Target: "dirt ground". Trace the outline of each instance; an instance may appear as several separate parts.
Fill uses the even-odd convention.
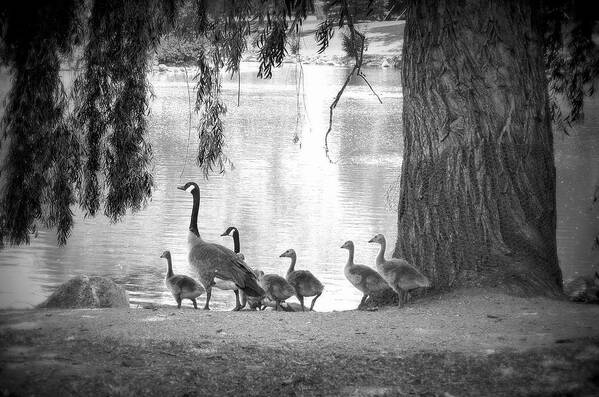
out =
[[[12,310],[0,311],[0,393],[6,396],[37,395],[157,395],[341,395],[364,396],[426,395],[430,396],[533,395],[599,396],[599,306],[538,298],[527,299],[470,290],[424,299],[401,309],[393,307],[375,311],[319,312],[215,312],[167,307],[158,309]]]

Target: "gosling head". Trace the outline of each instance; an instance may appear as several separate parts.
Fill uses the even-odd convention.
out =
[[[255,270],[253,271],[256,276],[257,279],[259,280],[263,279],[264,275],[264,272],[261,270]]]
[[[170,258],[171,256],[171,255],[170,251],[166,250],[161,254],[160,258]]]
[[[353,241],[349,240],[345,242],[340,248],[345,249],[353,249],[354,247],[354,245]]]
[[[294,250],[292,249],[288,249],[279,256],[282,257],[287,257],[291,258],[296,256],[296,254]]]
[[[237,228],[232,226],[231,226],[227,228],[226,231],[221,234],[221,236],[230,236],[233,231],[237,231]]]
[[[177,186],[177,189],[187,191],[191,193],[192,192],[197,189],[199,192],[199,189],[198,185],[194,182],[190,182],[192,181],[188,182],[184,185],[180,186]]]
[[[380,234],[378,234],[373,237],[373,238],[368,241],[370,243],[377,243],[381,244],[385,243],[385,239],[384,235]]]

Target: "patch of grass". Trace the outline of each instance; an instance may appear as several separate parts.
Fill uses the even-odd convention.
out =
[[[153,396],[176,395],[353,395],[383,395],[388,396],[412,394],[436,396],[445,393],[458,396],[503,395],[599,395],[599,340],[580,340],[525,352],[501,352],[487,355],[428,351],[384,354],[367,351],[351,354],[334,349],[309,345],[297,345],[265,347],[220,340],[201,338],[185,343],[141,340],[137,343],[123,343],[114,338],[97,339],[81,338],[66,341],[58,335],[36,335],[35,348],[10,356],[7,347],[16,342],[32,344],[31,331],[22,332],[26,337],[19,340],[14,333],[2,333],[0,368],[0,389],[4,394],[29,395],[146,395]]]

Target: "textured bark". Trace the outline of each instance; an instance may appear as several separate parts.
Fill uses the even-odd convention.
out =
[[[404,257],[424,271],[438,289],[460,286],[493,286],[518,294],[559,294],[561,287],[561,276],[556,253],[555,171],[546,79],[544,71],[540,8],[535,2],[474,0],[412,0],[409,6],[405,31],[403,81],[404,158],[398,216],[398,237],[394,256]]]

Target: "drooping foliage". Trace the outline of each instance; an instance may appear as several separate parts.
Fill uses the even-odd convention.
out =
[[[149,169],[152,153],[147,138],[146,117],[149,111],[148,56],[158,43],[160,37],[174,19],[175,7],[174,2],[135,0],[113,0],[94,2],[89,21],[89,36],[84,56],[85,64],[83,73],[76,80],[74,93],[76,98],[75,117],[76,127],[81,130],[87,152],[84,158],[81,197],[81,207],[90,215],[96,215],[105,192],[104,213],[114,221],[120,219],[128,209],[138,210],[150,195],[153,182]]]
[[[50,228],[57,228],[59,242],[66,242],[73,222],[71,207],[75,201],[74,185],[77,180],[80,154],[79,139],[69,127],[66,119],[67,97],[59,75],[62,57],[70,55],[73,46],[81,39],[81,31],[78,17],[85,2],[77,0],[51,2],[35,1],[27,8],[20,2],[3,2],[0,11],[0,52],[2,63],[10,68],[13,82],[4,112],[0,145],[0,154],[5,157],[0,172],[0,230],[5,229],[7,239],[12,245],[29,241],[29,233],[35,231],[40,224]]]
[[[10,244],[28,243],[30,234],[40,227],[56,228],[59,244],[65,244],[73,224],[72,207],[79,201],[86,214],[95,215],[103,201],[105,214],[116,221],[129,209],[138,210],[151,193],[152,179],[148,169],[152,151],[146,141],[146,118],[148,111],[148,86],[146,78],[148,56],[174,15],[175,3],[162,1],[105,1],[93,3],[92,10],[87,10],[85,1],[50,1],[31,1],[28,8],[21,3],[3,2],[0,11],[0,53],[2,63],[10,68],[12,84],[2,122],[1,152],[4,156],[0,176],[0,228]],[[74,112],[60,77],[61,62],[81,43],[85,43],[84,71],[75,84]]]
[[[551,109],[553,121],[566,132],[571,124],[584,118],[583,103],[585,96],[593,95],[599,72],[599,43],[593,42],[593,35],[599,35],[599,9],[581,0],[551,1],[545,4],[545,54],[546,68],[549,79],[549,88],[551,96]]]
[[[0,6],[0,63],[9,67],[13,82],[4,114],[0,140],[0,231],[11,244],[28,243],[30,234],[40,226],[56,229],[61,245],[67,241],[73,222],[73,207],[78,203],[86,215],[93,216],[102,211],[113,221],[119,220],[127,211],[140,209],[152,193],[151,149],[147,139],[147,116],[149,109],[150,88],[146,78],[149,58],[160,38],[168,33],[197,43],[195,58],[198,67],[196,109],[199,113],[197,162],[206,175],[223,170],[228,161],[223,151],[226,108],[220,96],[222,75],[238,73],[242,56],[253,44],[260,60],[259,76],[270,77],[286,56],[293,37],[301,30],[302,22],[315,9],[312,0],[113,0],[95,1],[73,0],[33,0],[22,2],[2,2]],[[547,23],[547,66],[552,90],[566,96],[573,108],[566,121],[573,121],[581,115],[583,94],[592,92],[591,82],[596,78],[598,56],[591,35],[596,29],[596,15],[588,13],[582,1],[561,2],[551,0],[544,3],[542,12]],[[378,1],[361,1],[358,8],[352,0],[326,0],[327,15],[314,34],[321,51],[325,50],[336,29],[343,27],[348,32],[346,44],[355,50],[356,66],[353,70],[359,77],[364,36],[354,28],[358,9],[365,18]],[[82,69],[76,80],[72,98],[65,92],[59,74],[61,62],[78,46],[83,46]]]

